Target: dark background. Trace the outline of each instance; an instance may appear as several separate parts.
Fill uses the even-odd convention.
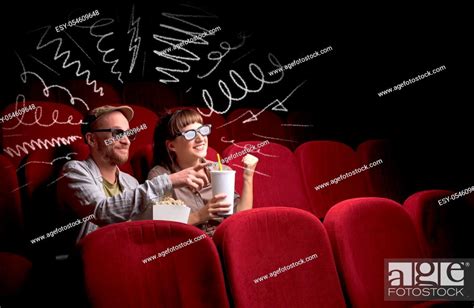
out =
[[[253,89],[258,86],[248,73],[248,65],[252,62],[260,66],[265,73],[275,69],[268,63],[267,54],[272,52],[284,65],[328,46],[334,48],[331,52],[296,66],[291,70],[285,71],[285,78],[276,85],[265,85],[259,93],[249,93],[245,99],[232,104],[232,109],[246,107],[263,108],[276,98],[283,99],[301,82],[306,81],[284,104],[291,111],[307,111],[312,113],[314,129],[318,139],[340,140],[355,148],[362,141],[374,138],[390,138],[394,143],[400,165],[410,191],[435,188],[444,188],[458,191],[474,184],[472,173],[474,152],[470,145],[472,138],[470,105],[473,100],[469,92],[472,79],[467,68],[470,57],[468,47],[472,34],[468,29],[467,8],[432,4],[420,7],[399,3],[390,4],[356,5],[291,2],[286,3],[246,1],[223,2],[186,3],[218,16],[206,22],[202,18],[195,22],[209,29],[219,26],[223,29],[209,40],[209,46],[195,46],[191,48],[202,60],[191,63],[192,70],[188,73],[178,74],[180,83],[167,84],[191,105],[204,106],[201,96],[201,89],[206,88],[213,93],[216,110],[226,105],[217,85],[219,79],[225,80],[235,95],[242,95],[230,80],[228,72],[233,69],[239,72]],[[73,69],[61,69],[62,60],[53,61],[55,47],[49,46],[38,52],[35,47],[44,30],[36,30],[51,24],[50,38],[61,37],[64,41],[64,47],[71,50],[71,59],[79,59],[92,73],[94,78],[112,83],[120,92],[122,85],[110,71],[110,65],[102,62],[102,56],[95,47],[97,39],[90,36],[87,29],[74,28],[67,31],[94,60],[94,65],[67,39],[64,33],[56,33],[53,27],[97,9],[101,12],[99,18],[107,17],[115,19],[110,28],[115,34],[104,39],[103,48],[116,48],[109,59],[119,59],[118,67],[125,82],[149,80],[158,82],[164,75],[155,71],[154,67],[164,63],[153,51],[166,49],[166,45],[153,40],[153,34],[165,35],[159,23],[178,24],[161,15],[163,11],[188,13],[200,11],[171,2],[154,2],[150,3],[135,3],[135,16],[140,18],[140,35],[142,43],[134,71],[128,74],[131,55],[127,48],[131,37],[127,32],[132,6],[131,2],[109,6],[79,2],[56,4],[39,3],[29,4],[18,2],[3,5],[1,24],[1,79],[0,106],[14,102],[15,96],[25,88],[19,77],[21,69],[15,52],[19,54],[28,68],[41,73],[44,79],[51,83],[73,78]],[[204,60],[210,51],[219,49],[219,42],[226,41],[235,46],[239,41],[238,34],[242,32],[249,36],[244,46],[224,57],[218,69],[206,79],[198,80],[195,75],[208,71],[215,62]],[[377,93],[443,65],[446,70],[379,98]],[[58,72],[58,76],[32,60],[31,54]],[[237,62],[233,62],[249,51],[253,51]],[[91,25],[96,18],[82,23]],[[146,66],[142,68],[146,52]],[[284,113],[276,112],[284,118]]]

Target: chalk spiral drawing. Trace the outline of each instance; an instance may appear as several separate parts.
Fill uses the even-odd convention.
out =
[[[23,151],[25,155],[29,155],[29,150],[25,148],[30,147],[30,150],[35,151],[37,148],[42,149],[47,149],[50,147],[59,147],[62,145],[70,145],[70,143],[83,138],[76,135],[65,137],[60,137],[48,139],[42,139],[38,138],[37,140],[33,140],[33,139],[28,142],[23,142],[22,145],[17,144],[14,149],[10,147],[5,148],[3,151],[12,157],[16,156],[19,157],[22,155],[20,151]]]

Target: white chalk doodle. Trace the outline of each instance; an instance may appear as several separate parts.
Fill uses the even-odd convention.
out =
[[[64,59],[62,64],[62,68],[65,69],[74,65],[77,65],[75,73],[76,77],[81,77],[79,76],[86,75],[85,81],[88,86],[93,85],[94,92],[99,94],[103,97],[103,88],[101,87],[97,88],[97,80],[90,81],[90,77],[91,73],[90,70],[85,70],[81,71],[82,63],[78,60],[68,63],[71,54],[71,50],[64,51],[60,53],[61,48],[63,43],[63,38],[56,38],[51,40],[46,43],[42,43],[52,26],[47,26],[40,29],[46,29],[42,35],[36,47],[36,50],[40,50],[48,46],[57,42],[57,47],[53,59],[57,60],[64,56]]]
[[[31,182],[29,182],[12,190],[11,193],[12,193],[21,189],[29,185]]]
[[[221,138],[221,142],[225,143],[229,143],[233,145],[238,148],[242,149],[246,149],[250,150],[247,152],[252,153],[259,153],[263,156],[277,158],[278,156],[265,153],[261,151],[261,148],[253,149],[253,145],[250,144],[246,144],[243,146],[236,144],[234,139],[230,140],[225,140],[225,138],[223,135]]]
[[[49,70],[56,74],[58,76],[60,76],[60,74],[56,71],[47,65],[46,64],[35,57],[31,55],[29,55],[30,57],[45,67]]]
[[[48,86],[44,81],[39,74],[31,71],[27,71],[23,62],[20,56],[16,54],[19,60],[23,71],[20,75],[20,79],[25,85],[28,81],[27,75],[32,75],[36,77],[40,81],[43,86],[43,92],[42,90],[44,96],[49,97],[50,94],[49,89],[54,88],[58,88],[62,90],[68,94],[71,105],[75,105],[76,101],[80,102],[85,106],[88,111],[89,109],[88,104],[80,98],[73,96],[69,90],[65,87],[55,84]],[[15,111],[19,110],[18,109],[18,104],[21,100],[24,108],[26,99],[23,94],[18,94],[16,100],[15,107]],[[19,126],[22,122],[24,115],[20,117],[16,118],[19,119],[18,124],[12,127],[3,127],[3,129],[9,130],[14,129]],[[73,119],[71,115],[68,119],[68,122],[60,124],[70,124],[75,125],[69,121]],[[37,119],[37,114],[35,110],[35,119]],[[24,123],[22,124],[29,125],[33,125]],[[81,124],[82,122],[75,124]],[[41,109],[39,112],[42,113]]]
[[[155,70],[168,76],[171,79],[159,79],[160,82],[165,83],[172,83],[180,81],[174,73],[186,73],[191,70],[191,66],[186,61],[193,61],[195,62],[200,60],[199,56],[188,49],[194,45],[209,45],[208,41],[202,37],[199,38],[186,45],[186,47],[182,47],[173,51],[173,53],[162,53],[157,50],[153,50],[154,53],[161,57],[172,61],[180,65],[177,67],[166,67],[156,66]],[[188,39],[196,36],[204,32],[208,32],[210,29],[205,28],[187,20],[188,19],[193,20],[203,18],[218,18],[213,15],[193,15],[185,14],[163,13],[161,15],[173,20],[174,20],[192,27],[194,30],[185,30],[165,24],[160,24],[160,27],[189,36],[181,39],[163,35],[153,34],[153,37],[156,41],[161,42],[171,47],[184,42]],[[190,56],[182,56],[183,53],[184,53]]]
[[[23,169],[26,165],[33,164],[41,164],[52,165],[57,161],[62,159],[71,160],[71,156],[70,158],[69,155],[75,155],[79,154],[75,152],[71,152],[64,156],[58,157],[49,162],[47,161],[30,161],[20,166],[16,169],[17,173],[22,167]]]
[[[130,62],[129,73],[133,71],[140,47],[141,41],[141,37],[139,36],[140,17],[136,19],[135,19],[134,15],[135,7],[133,4],[130,18],[129,27],[127,33],[128,34],[132,33],[132,34],[129,45],[129,51],[133,51],[132,53],[132,57]]]
[[[250,114],[250,117],[241,122],[245,124],[249,122],[257,121],[259,115],[272,106],[272,110],[277,111],[281,111],[286,112],[289,110],[283,105],[286,101],[297,89],[303,85],[306,81],[305,81],[301,83],[291,91],[289,95],[287,96],[281,101],[278,99],[276,99],[255,114],[253,111],[249,110],[246,111],[236,118],[232,120],[228,121],[224,124],[217,127],[215,128],[218,129],[231,124],[235,122],[245,116],[249,114]],[[212,109],[211,112],[207,115],[202,113],[198,107],[198,111],[204,116],[210,116],[212,113]]]
[[[253,49],[251,50],[238,58],[231,63],[235,63],[239,61],[251,53],[257,49]]]
[[[219,79],[218,84],[222,94],[227,98],[227,105],[223,111],[219,111],[214,108],[213,98],[212,97],[207,89],[202,89],[202,97],[206,105],[211,111],[207,114],[201,112],[199,108],[197,109],[200,114],[206,117],[211,116],[214,112],[218,114],[224,114],[228,112],[232,106],[232,102],[244,100],[248,93],[257,93],[261,91],[265,84],[275,84],[280,82],[284,76],[283,71],[279,78],[275,80],[266,80],[263,72],[259,66],[254,63],[250,63],[248,66],[250,73],[254,79],[260,82],[260,85],[255,89],[250,89],[241,75],[234,70],[229,70],[229,75],[231,79],[238,88],[244,92],[240,97],[234,97],[226,83],[221,79]],[[269,61],[275,66],[281,66],[277,58],[273,54],[269,53],[268,56]],[[275,110],[279,106],[275,106],[271,109]],[[281,103],[280,104],[286,112],[287,111]]]
[[[105,34],[98,34],[93,30],[100,28],[105,27],[113,23],[115,19],[107,18],[102,18],[93,23],[89,30],[89,34],[99,39],[96,45],[97,50],[101,53],[103,53],[102,61],[107,64],[113,64],[110,71],[112,74],[116,74],[118,75],[117,79],[122,83],[124,82],[121,78],[122,73],[119,71],[114,71],[115,66],[118,64],[119,60],[118,58],[113,61],[107,61],[106,58],[107,55],[115,50],[115,48],[111,48],[107,50],[103,50],[99,46],[104,39],[110,36],[114,36],[114,32],[112,31]],[[104,21],[105,23],[100,24]]]
[[[73,38],[67,31],[64,31],[64,33],[83,53],[95,66],[95,62],[93,60],[87,53]]]
[[[38,138],[37,140],[33,140],[33,139],[28,142],[24,142],[20,145],[18,144],[14,146],[17,149],[14,149],[11,147],[4,148],[4,152],[13,157],[15,156],[20,157],[22,156],[21,152],[22,150],[25,155],[29,155],[29,150],[25,147],[29,147],[31,151],[35,151],[37,148],[42,149],[47,149],[50,147],[59,147],[62,145],[70,145],[70,143],[83,138],[76,135],[65,137],[58,137],[49,139],[42,139]]]
[[[271,177],[270,175],[254,170],[250,169],[240,165],[235,164],[231,164],[234,166],[245,170],[249,170],[257,174],[259,174],[267,177]]]
[[[281,126],[285,126],[300,127],[314,127],[314,125],[310,124],[297,124],[287,123],[285,124],[281,124]]]
[[[79,120],[79,122],[73,122],[73,116],[69,115],[66,121],[58,121],[59,115],[59,110],[55,109],[51,114],[51,118],[52,122],[47,124],[39,122],[43,116],[42,106],[36,106],[34,113],[34,121],[30,123],[22,121],[25,115],[24,113],[13,119],[19,121],[14,126],[8,127],[3,127],[4,130],[12,130],[16,129],[20,125],[30,126],[37,125],[43,127],[50,127],[56,124],[63,125],[82,125],[82,119]],[[15,104],[15,111],[25,107],[26,103],[23,96],[22,106],[19,106],[19,100]]]
[[[52,181],[45,186],[48,187],[53,184],[60,180],[69,174],[66,173],[64,174]]]
[[[224,41],[219,44],[220,48],[224,49],[225,51],[223,55],[220,51],[212,51],[208,53],[207,58],[208,60],[217,61],[217,62],[206,74],[202,75],[197,75],[198,79],[202,79],[208,76],[214,71],[215,71],[222,61],[223,58],[232,50],[236,50],[244,45],[246,40],[247,36],[241,34],[240,37],[242,40],[240,44],[236,46],[232,47],[230,45],[227,41]]]

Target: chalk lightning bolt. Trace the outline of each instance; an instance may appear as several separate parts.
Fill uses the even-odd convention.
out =
[[[130,74],[134,68],[135,64],[138,54],[140,46],[141,41],[141,37],[138,36],[139,30],[139,25],[141,17],[137,18],[139,19],[134,19],[134,6],[133,4],[130,19],[129,28],[127,34],[130,34],[132,31],[132,36],[130,40],[129,49],[129,51],[133,51],[131,62],[129,70]]]

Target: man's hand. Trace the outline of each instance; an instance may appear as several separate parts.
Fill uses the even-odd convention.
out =
[[[192,189],[197,190],[197,191],[201,189],[209,183],[209,180],[205,172],[200,171],[211,164],[210,162],[205,162],[207,163],[202,163],[194,167],[190,167],[169,175],[170,180],[174,188],[178,188],[187,186]]]

